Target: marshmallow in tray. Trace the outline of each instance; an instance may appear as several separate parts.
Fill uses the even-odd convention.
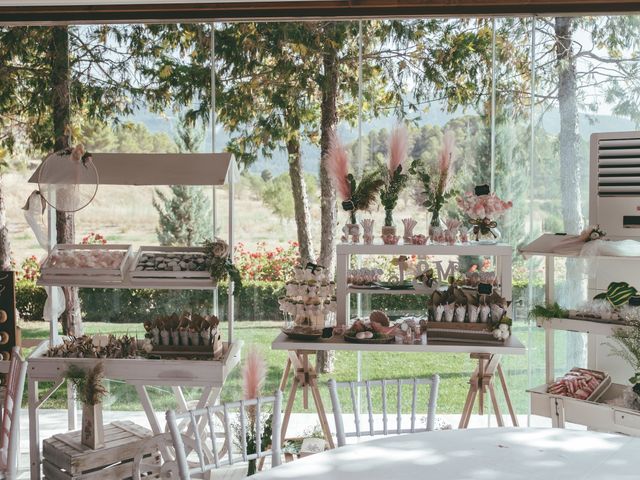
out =
[[[63,250],[52,253],[46,267],[65,268],[85,268],[108,269],[118,269],[123,261],[126,252],[121,250]]]
[[[606,377],[602,372],[580,368],[574,368],[561,378],[548,386],[547,393],[585,400],[589,398]]]

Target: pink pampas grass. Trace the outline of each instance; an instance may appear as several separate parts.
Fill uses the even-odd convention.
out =
[[[454,134],[451,130],[447,130],[444,135],[442,148],[439,154],[438,160],[439,178],[437,188],[437,193],[441,195],[446,191],[449,185],[450,175],[455,158],[455,138]]]
[[[351,185],[347,178],[348,174],[348,155],[346,150],[335,131],[331,133],[329,141],[329,147],[326,156],[326,167],[329,175],[340,198],[344,201],[348,200],[351,196]]]
[[[389,138],[389,161],[388,163],[389,175],[392,175],[404,162],[406,160],[408,148],[408,133],[405,125],[400,122],[392,131]]]
[[[243,385],[243,394],[245,400],[256,398],[260,396],[261,390],[265,381],[267,372],[265,360],[259,351],[255,347],[251,347],[247,353],[242,371]]]

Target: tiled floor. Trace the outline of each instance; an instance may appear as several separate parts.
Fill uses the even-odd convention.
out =
[[[55,434],[67,431],[67,410],[42,410],[40,414],[40,440],[47,438]],[[29,455],[28,411],[24,408],[21,418],[21,451],[19,480],[28,479],[30,466]],[[306,414],[293,414],[287,435],[292,437],[301,435],[306,431],[310,431],[317,423],[317,418],[315,414],[310,413]],[[149,424],[143,412],[122,412],[104,411],[104,418],[105,423],[117,420],[130,420],[149,429]],[[485,416],[473,415],[470,424],[470,428],[483,428],[495,426],[495,419]],[[461,415],[438,415],[439,425],[450,425],[456,429]],[[533,427],[550,427],[550,420],[539,417],[531,417],[529,425]],[[519,422],[522,427],[528,425],[528,416],[519,416]],[[345,420],[345,425],[348,425],[348,420]]]

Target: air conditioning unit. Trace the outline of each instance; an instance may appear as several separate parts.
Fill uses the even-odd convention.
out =
[[[599,224],[602,230],[607,231],[607,238],[618,239],[640,239],[640,131],[632,132],[604,133],[595,133],[590,136],[590,195],[589,216],[591,225]]]

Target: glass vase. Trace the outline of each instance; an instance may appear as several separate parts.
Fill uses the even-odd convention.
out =
[[[500,231],[497,227],[496,222],[486,218],[482,219],[477,219],[472,222],[472,226],[468,232],[468,236],[469,242],[478,244],[489,245],[498,244],[502,236]]]
[[[439,210],[431,213],[432,215],[428,228],[429,238],[432,243],[438,244],[442,244],[446,243],[444,233],[446,230],[446,225],[444,221],[440,216]]]

